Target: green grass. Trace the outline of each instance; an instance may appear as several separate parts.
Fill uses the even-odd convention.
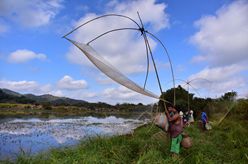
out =
[[[108,138],[102,138],[100,137],[88,139],[87,141],[83,141],[75,147],[59,149],[54,149],[48,152],[34,156],[27,156],[23,155],[19,156],[15,163],[40,163],[44,164],[49,163],[65,164],[70,163],[126,163],[136,163],[140,164],[145,163],[170,163],[201,164],[208,163],[212,164],[227,163],[236,163],[240,164],[244,163],[248,163],[248,130],[247,125],[248,121],[245,117],[244,113],[240,114],[240,111],[233,110],[219,125],[217,120],[210,119],[213,123],[213,129],[209,131],[201,131],[196,123],[184,130],[192,137],[193,145],[190,149],[186,149],[182,148],[179,158],[172,158],[169,151],[170,145],[170,139],[166,134],[154,125],[150,124],[143,126],[135,130],[133,134]],[[1,161],[4,163],[13,163],[10,161]]]
[[[50,117],[79,116],[87,116],[92,115],[102,117],[100,116],[112,115],[116,115],[129,116],[134,114],[139,114],[142,112],[131,112],[127,110],[117,111],[108,111],[110,110],[102,111],[96,111],[88,109],[84,107],[70,106],[52,106],[51,108],[47,109],[42,106],[43,105],[23,104],[22,104],[0,103],[0,118],[17,117],[21,117],[26,116],[24,117],[34,116],[47,118]]]
[[[0,103],[0,108],[13,108],[18,106],[19,104],[3,103]]]
[[[122,136],[117,136],[110,138],[103,138],[99,137],[82,142],[77,146],[73,148],[57,149],[52,150],[49,152],[32,157],[28,157],[24,155],[19,157],[16,162],[19,163],[56,163],[60,164],[67,163],[140,163],[187,163],[191,164],[198,163],[248,163],[248,138],[247,121],[243,120],[232,120],[232,118],[226,118],[219,126],[215,127],[210,131],[201,131],[196,124],[185,129],[193,139],[193,146],[189,149],[181,148],[181,153],[179,158],[172,158],[169,151],[169,146],[170,144],[168,136],[158,128],[150,124],[136,129],[133,134]]]

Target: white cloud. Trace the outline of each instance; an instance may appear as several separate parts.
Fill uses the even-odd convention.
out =
[[[85,100],[87,97],[87,99],[90,98],[95,98],[97,95],[97,93],[93,92],[83,92],[85,93],[81,93],[80,96],[76,96],[75,98],[81,98]]]
[[[199,48],[203,55],[194,57],[192,61],[200,61],[200,62],[205,60],[214,66],[225,65],[242,62],[247,62],[248,60],[248,28],[248,1],[242,0],[238,0],[240,1],[235,1],[229,5],[224,6],[217,11],[215,15],[211,15],[203,17],[195,23],[199,30],[198,32],[194,34],[191,38],[191,42],[195,44]]]
[[[100,73],[99,76],[96,77],[96,79],[97,83],[105,85],[107,85],[115,83],[114,81],[102,73]]]
[[[11,53],[8,58],[8,61],[12,63],[24,63],[31,60],[35,59],[44,60],[47,58],[45,54],[40,53],[36,53],[32,51],[25,49],[19,49],[21,50],[17,50]]]
[[[97,95],[93,93],[86,90],[82,91],[83,90],[75,90],[76,88],[80,89],[85,88],[86,84],[87,83],[83,80],[73,81],[73,79],[68,76],[66,76],[58,82],[59,86],[48,84],[46,84],[42,85],[35,81],[28,81],[24,80],[20,81],[0,80],[0,88],[4,88],[8,89],[25,94],[27,93],[36,94],[34,95],[50,94],[55,96],[72,98],[85,100],[93,97]]]
[[[154,102],[154,99],[150,98],[147,97],[130,90],[122,86],[118,86],[120,87],[107,88],[103,90],[101,94],[100,93],[102,100],[112,104],[128,102],[131,103],[137,103],[141,102],[145,104],[151,103]]]
[[[231,78],[229,77],[234,77],[236,75],[240,72],[246,69],[241,65],[229,65],[231,66],[219,67],[209,68],[205,68],[197,74],[191,75],[189,79],[201,78],[208,79],[210,81],[221,81]]]
[[[146,53],[144,41],[139,31],[127,31],[114,32],[104,36],[91,44],[94,49],[110,63],[126,75],[134,73],[146,72]],[[136,1],[130,1],[123,3],[116,1],[112,1],[103,8],[107,11],[101,14],[113,13],[126,15],[134,19],[139,22],[137,12],[138,10],[145,25],[149,31],[155,31],[169,27],[169,20],[168,16],[165,12],[166,6],[164,3],[156,3],[152,0],[143,1],[140,0]],[[125,19],[113,17],[100,19],[74,32],[72,36],[72,39],[82,43],[86,43],[97,36],[109,30],[126,27],[136,27],[134,23]],[[153,102],[153,99],[140,95],[123,87],[116,88],[108,88],[96,93],[89,95],[93,95],[89,100],[98,101],[103,101],[114,104],[118,102],[134,102],[132,103],[144,102],[148,103]],[[95,68],[83,54],[75,46],[71,46],[67,55],[68,60],[73,63]],[[74,28],[89,20],[98,16],[100,16],[94,13],[89,13],[74,23]],[[99,76],[95,76],[96,80],[99,84],[109,85],[114,82],[102,77],[102,73],[99,72]],[[156,45],[154,41],[150,39],[151,48],[154,49]]]
[[[117,88],[107,88],[103,91],[103,95],[107,97],[108,98],[113,98],[111,97],[122,99],[132,99],[134,97],[138,96],[139,94],[128,89],[122,86],[121,86]]]
[[[63,96],[62,92],[59,90],[55,90],[57,89],[51,86],[53,85],[48,84],[42,85],[35,81],[28,81],[24,80],[20,81],[1,80],[0,81],[0,88],[4,88],[12,90],[18,92],[26,94],[27,93],[31,93],[37,95],[47,94],[51,94],[57,96]]]
[[[144,72],[146,69],[146,56],[145,45],[142,37],[139,32],[135,31],[129,31],[125,30],[125,31],[114,32],[99,39],[91,44],[97,52],[113,65],[118,68],[122,72],[129,74],[134,73]],[[137,11],[140,11],[143,21],[146,26],[148,25],[149,29],[158,30],[165,28],[169,26],[169,21],[168,16],[165,12],[166,5],[163,3],[157,3],[153,0],[142,1],[142,0],[137,1],[129,1],[124,3],[120,3],[116,1],[114,4],[112,0],[112,2],[106,6],[106,12],[102,14],[110,13],[114,13],[126,15],[131,17],[139,22]],[[80,42],[85,43],[89,41],[98,35],[102,33],[116,28],[131,27],[138,27],[132,22],[122,18],[111,17],[109,18],[100,19],[76,31],[72,37],[75,40]],[[92,66],[80,51],[76,47],[72,46],[67,54],[67,58],[73,63],[86,65],[88,66]],[[89,13],[75,22],[75,27],[82,24],[88,20],[100,16],[93,13]],[[156,44],[154,41],[150,40],[152,49],[154,49]]]
[[[92,101],[93,99],[93,102],[99,101],[97,100],[97,96],[100,94],[98,94],[95,92],[94,92],[87,90],[66,90],[65,89],[64,94],[71,98],[75,99],[79,99],[87,101]]]
[[[130,17],[135,19],[137,23],[139,21],[137,17],[137,11],[138,11],[141,17],[143,22],[149,25],[155,30],[159,30],[163,28],[169,27],[169,18],[168,14],[166,14],[164,10],[166,9],[167,5],[163,3],[156,3],[155,0],[147,0],[145,1],[139,0],[135,1],[132,1],[120,3],[109,3],[107,9],[109,13],[113,12],[114,13],[122,13],[122,14]]]
[[[64,91],[59,90],[56,90],[47,92],[49,94],[60,97],[64,97],[65,96],[63,92]]]
[[[33,81],[11,81],[1,80],[0,83],[0,88],[5,88],[16,91],[31,91],[37,88],[38,86],[37,82]]]
[[[192,60],[195,62],[202,62],[209,65],[199,72],[195,74],[190,76],[189,79],[199,78],[204,78],[212,82],[210,86],[208,81],[201,80],[195,80],[192,84],[197,88],[205,88],[209,90],[214,94],[219,96],[225,92],[229,91],[234,90],[241,92],[240,88],[248,88],[247,80],[247,76],[243,76],[248,70],[247,62],[248,62],[248,19],[248,2],[244,0],[239,0],[233,2],[228,5],[224,5],[217,11],[215,15],[210,15],[202,17],[202,18],[194,23],[199,30],[189,39],[200,51],[202,55],[195,56]]]
[[[63,1],[59,0],[49,0],[45,1],[35,0],[30,1],[28,0],[17,0],[19,1],[13,0],[1,0],[0,5],[0,16],[6,19],[8,19],[22,25],[22,26],[29,27],[36,27],[48,24],[55,16],[58,12],[61,7],[62,7],[61,2]]]
[[[57,84],[58,88],[63,89],[67,89],[71,90],[78,89],[83,89],[87,87],[87,82],[84,80],[75,80],[69,76],[67,75],[66,75],[61,79],[59,80]]]
[[[57,85],[53,85],[49,84],[42,85],[35,81],[25,81],[27,80],[20,81],[0,80],[0,88],[4,88],[12,90],[20,93],[25,94],[29,93],[37,95],[50,94],[55,96],[64,97],[83,100],[91,102],[106,102],[112,104],[128,102],[131,103],[137,103],[141,102],[145,104],[151,103],[156,101],[156,100],[146,97],[121,86],[119,87],[107,88],[103,90],[96,91],[92,91],[88,89],[85,89],[85,85],[84,81],[80,80],[74,81],[70,76],[66,76],[59,81],[58,81]],[[59,85],[63,85],[61,87],[57,86]],[[72,88],[72,83],[74,84]]]
[[[191,85],[196,89],[204,89],[209,91],[213,96],[219,95],[219,96],[224,93],[232,90],[236,90],[236,91],[243,87],[247,86],[247,82],[245,78],[239,73],[246,69],[244,67],[240,65],[229,65],[231,66],[219,67],[209,68],[205,68],[201,71],[197,73],[190,76],[189,79],[192,80]]]

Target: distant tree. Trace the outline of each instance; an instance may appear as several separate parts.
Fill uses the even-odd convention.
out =
[[[221,98],[223,100],[230,101],[234,101],[235,100],[237,96],[237,92],[233,91],[229,92],[228,92],[224,94]]]
[[[35,103],[35,101],[27,98],[24,96],[21,96],[19,97],[12,98],[16,100],[15,101],[18,103],[29,104],[31,103],[31,104]]]
[[[191,104],[193,99],[194,94],[190,93],[183,88],[179,85],[176,89],[175,87],[176,97],[176,108],[183,111],[186,111],[188,107],[188,99]],[[163,93],[160,97],[161,98],[170,102],[173,104],[174,98],[174,88],[172,88]],[[160,111],[164,111],[164,102],[160,100],[159,103],[159,108],[162,110]]]
[[[113,106],[104,102],[97,102],[99,103],[94,103],[94,106],[100,108],[109,108],[113,107]]]
[[[50,110],[52,110],[52,107],[50,103],[43,103],[42,105],[43,109]]]
[[[209,103],[210,105],[213,100],[211,98],[207,98],[207,99],[195,97],[193,100],[193,102],[191,104],[190,109],[194,111],[194,116],[198,116],[200,115],[202,111],[204,111],[208,113],[209,113]]]
[[[233,113],[240,116],[241,117],[247,120],[248,120],[248,99],[242,99],[238,100],[238,102],[235,106],[233,111],[231,112]]]

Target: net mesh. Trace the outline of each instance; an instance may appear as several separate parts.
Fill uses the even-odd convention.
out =
[[[147,90],[143,88],[131,80],[123,74],[117,69],[109,63],[103,58],[99,55],[97,53],[91,46],[74,41],[67,38],[66,39],[68,40],[82,51],[91,62],[99,69],[110,78],[120,84],[134,91],[147,96],[157,99],[160,97],[150,91]]]

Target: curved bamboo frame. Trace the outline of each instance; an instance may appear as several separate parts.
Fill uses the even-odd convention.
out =
[[[174,100],[173,105],[175,106],[176,101],[175,86],[175,81],[173,68],[171,60],[168,52],[165,46],[160,39],[153,34],[145,30],[142,20],[138,12],[137,12],[139,20],[140,20],[141,26],[134,20],[131,18],[127,16],[118,14],[108,14],[97,17],[90,20],[78,26],[63,36],[62,38],[64,38],[69,39],[66,37],[75,31],[91,22],[95,21],[95,20],[103,18],[112,16],[114,17],[118,17],[125,18],[136,24],[138,28],[119,28],[110,30],[103,33],[94,38],[87,43],[87,45],[107,34],[113,32],[125,30],[131,30],[140,31],[145,43],[147,60],[147,67],[145,80],[144,85],[144,90],[147,82],[149,71],[149,53],[152,60],[153,66],[155,70],[156,76],[160,90],[161,94],[163,94],[163,92],[157,69],[156,65],[151,48],[148,38],[146,34],[148,34],[158,41],[162,46],[168,58],[172,75],[174,90]],[[160,98],[161,101],[172,104],[166,100]]]

